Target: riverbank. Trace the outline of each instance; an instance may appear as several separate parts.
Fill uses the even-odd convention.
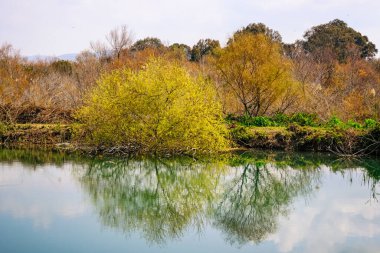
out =
[[[74,126],[69,124],[65,125],[59,124],[15,124],[11,126],[3,126],[0,130],[0,143],[4,145],[18,145],[22,146],[33,145],[48,146],[73,141],[73,136]]]
[[[229,127],[230,131],[230,137],[233,149],[259,149],[268,150],[301,151],[330,152],[341,155],[362,155],[367,154],[380,155],[380,129],[347,129],[316,127],[293,125],[286,127],[244,127],[231,124]],[[69,151],[79,151],[91,153],[99,153],[120,154],[134,152],[130,147],[95,147],[87,144],[78,132],[78,126],[73,124],[17,124],[10,127],[3,127],[0,131],[0,145],[8,147],[29,147]]]

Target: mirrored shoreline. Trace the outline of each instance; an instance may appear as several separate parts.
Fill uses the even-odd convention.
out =
[[[196,160],[191,158],[137,158],[133,159],[89,158],[45,152],[14,150],[0,150],[0,222],[5,225],[0,228],[0,234],[5,235],[0,241],[0,249],[8,249],[12,252],[21,252],[32,245],[31,252],[43,251],[43,245],[53,244],[59,252],[68,252],[68,248],[57,246],[64,242],[71,249],[81,248],[85,253],[110,243],[108,239],[112,234],[117,243],[107,246],[117,252],[116,245],[122,250],[136,244],[136,250],[149,250],[168,252],[195,249],[199,250],[220,248],[222,252],[243,252],[255,249],[271,252],[333,252],[360,248],[362,252],[376,252],[380,247],[380,206],[378,202],[380,171],[380,161],[373,159],[355,160],[344,160],[328,155],[301,153],[281,153],[265,152],[236,154]],[[94,232],[94,245],[79,246],[78,239]],[[60,237],[66,223],[74,231],[81,231],[74,241],[68,233]],[[26,238],[34,238],[33,242],[13,243],[11,239],[20,238],[20,230]],[[45,237],[48,233],[54,233],[49,243]],[[199,241],[188,244],[189,237]]]

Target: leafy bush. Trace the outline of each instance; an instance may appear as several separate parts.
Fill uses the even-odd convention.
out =
[[[332,116],[326,124],[326,126],[335,128],[336,127],[342,127],[346,124],[338,118],[339,117],[334,116],[333,117]]]
[[[371,128],[371,129],[376,127],[377,125],[378,127],[378,122],[376,120],[372,119],[365,119],[364,123],[364,127],[367,128]]]
[[[319,124],[319,120],[316,114],[300,113],[295,113],[297,114],[293,114],[290,119],[290,122],[295,123],[301,126],[318,126]]]
[[[241,125],[246,126],[268,127],[269,126],[287,126],[292,123],[295,123],[302,126],[315,126],[319,125],[319,120],[316,114],[296,113],[290,117],[284,114],[277,114],[272,117],[262,116],[253,117],[246,115],[235,118]],[[231,121],[235,119],[230,114],[227,118],[227,121]]]
[[[282,113],[279,113],[275,114],[272,118],[272,120],[276,126],[287,126],[289,123],[290,119],[288,115]]]
[[[273,123],[270,118],[263,116],[259,116],[257,117],[253,117],[252,120],[252,124],[250,125],[262,127],[272,126],[273,124]]]
[[[347,120],[349,121],[345,124],[349,127],[351,128],[360,129],[364,127],[361,125],[361,124],[351,120]]]
[[[227,130],[223,122],[221,106],[216,100],[216,94],[214,86],[201,77],[193,78],[182,66],[159,59],[151,59],[143,69],[137,73],[127,69],[115,71],[102,77],[98,82],[97,87],[90,93],[85,106],[80,109],[76,116],[84,123],[85,131],[90,133],[90,141],[95,144],[113,146],[119,145],[128,146],[146,152],[182,152],[198,150],[203,152],[210,151],[218,151],[226,148],[227,144],[225,137]]]
[[[245,126],[256,126],[260,127],[273,126],[274,124],[270,118],[269,117],[261,116],[253,117],[246,115],[239,117],[238,120],[239,123]]]
[[[375,128],[378,124],[379,123],[375,120],[371,119],[366,119],[364,122],[364,124],[361,124],[352,120],[349,120],[346,122],[341,121],[338,117],[334,116],[325,124],[328,127],[337,127],[345,129],[349,128],[360,129],[364,128],[371,129]]]
[[[254,125],[252,123],[252,117],[248,115],[244,115],[236,118],[237,122],[239,122],[241,125],[246,126],[250,126]]]

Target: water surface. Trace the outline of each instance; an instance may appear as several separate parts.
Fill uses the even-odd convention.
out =
[[[333,156],[310,154],[292,154],[260,152],[195,160],[190,158],[162,159],[121,159],[87,158],[40,152],[2,149],[0,153],[0,252],[380,252],[380,205],[378,201],[380,172],[380,162],[374,159],[356,160],[343,160]]]

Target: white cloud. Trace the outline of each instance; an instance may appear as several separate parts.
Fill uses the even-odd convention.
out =
[[[302,201],[298,202],[294,211],[287,218],[283,216],[280,220],[279,231],[268,238],[268,241],[273,241],[281,252],[289,252],[302,245],[304,252],[318,253],[319,252],[341,252],[350,237],[363,238],[372,238],[375,236],[380,236],[380,212],[379,203],[375,203],[371,205],[367,203],[368,197],[366,194],[367,190],[363,189],[359,178],[350,186],[348,180],[346,184],[338,184],[336,179],[341,176],[335,176],[330,173],[324,179],[325,185],[318,194],[316,198],[311,201],[309,206],[304,207]],[[367,252],[364,246],[363,252]]]

